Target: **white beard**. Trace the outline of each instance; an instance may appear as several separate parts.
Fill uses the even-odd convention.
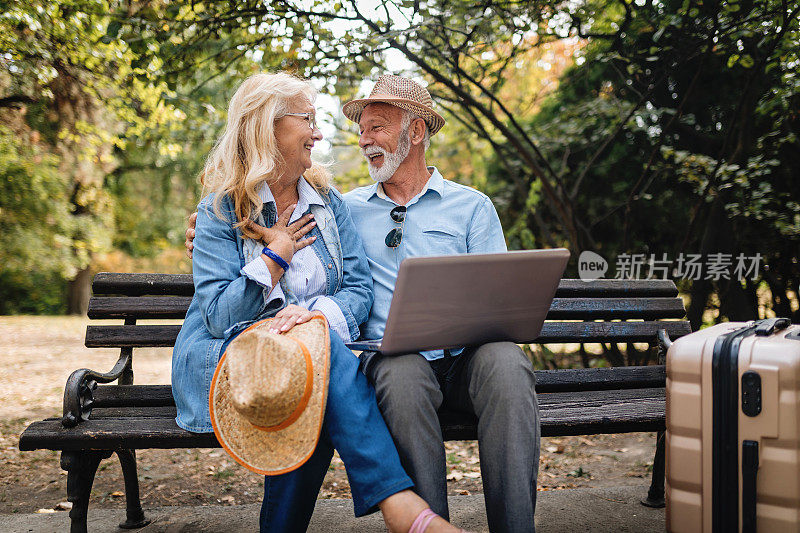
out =
[[[409,154],[411,145],[409,137],[409,130],[407,129],[401,133],[399,140],[398,146],[395,152],[389,152],[377,146],[373,146],[362,149],[362,153],[367,160],[369,174],[374,181],[382,183],[391,178]],[[382,167],[378,167],[374,166],[368,157],[375,154],[382,154],[384,158]]]

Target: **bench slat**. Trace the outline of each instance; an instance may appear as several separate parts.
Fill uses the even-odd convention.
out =
[[[151,419],[154,418],[165,418],[174,419],[177,415],[177,410],[175,405],[169,406],[128,407],[111,407],[97,408],[93,409],[90,416],[90,420],[96,420],[114,418],[128,418],[132,419],[145,418]]]
[[[673,280],[605,280],[585,281],[578,279],[561,279],[555,297],[572,298],[586,298],[619,297],[631,298],[636,297],[678,297],[678,290]]]
[[[642,389],[543,394],[538,396],[541,424],[541,435],[545,437],[592,434],[658,431],[665,429],[665,388]],[[445,440],[477,440],[477,422],[476,417],[462,413],[446,412],[439,415]]]
[[[164,295],[191,296],[195,293],[191,274],[128,273],[112,273],[102,272],[95,275],[92,286],[93,294],[113,294],[133,296],[148,295]]]
[[[664,387],[666,377],[664,365],[607,368],[591,368],[544,370],[535,371],[537,393],[572,392],[592,390],[631,389]],[[95,412],[97,408],[158,407],[174,406],[171,385],[100,385],[93,393]]]
[[[602,320],[625,319],[643,319],[647,320],[660,319],[676,319],[683,318],[686,313],[682,298],[659,298],[554,298],[547,316],[547,320]]]
[[[171,385],[99,385],[93,393],[94,407],[122,407],[126,406],[139,407],[149,407],[174,406],[174,400]]]
[[[149,295],[162,295],[193,296],[194,288],[191,274],[114,273],[103,272],[96,275],[93,282],[92,289],[95,295],[110,294],[134,296]],[[678,295],[677,287],[672,280],[599,280],[587,282],[577,279],[562,279],[556,293],[556,297],[583,298],[610,297],[674,297]]]
[[[178,427],[173,419],[165,418],[139,419],[122,417],[86,421],[71,429],[64,429],[59,420],[45,420],[31,424],[20,437],[20,451],[39,449],[64,450],[81,450],[85,449],[102,450],[124,448],[135,449],[170,448],[220,447],[213,433],[200,434],[188,432]]]
[[[689,321],[628,321],[626,322],[545,322],[540,335],[535,342],[539,344],[554,343],[581,343],[602,342],[609,343],[646,342],[656,342],[658,331],[664,329],[672,340],[692,332]]]
[[[685,315],[684,303],[680,298],[659,298],[554,298],[547,318],[551,320],[646,319],[681,318]],[[180,319],[184,318],[192,299],[187,297],[150,296],[148,297],[92,297],[89,303],[88,316],[93,319],[128,318],[146,319],[151,318],[171,318]]]
[[[604,368],[583,368],[575,369],[535,370],[536,384],[535,388],[538,394],[600,390],[643,389],[665,387],[666,383],[665,365],[653,365],[649,366],[639,366]]]
[[[170,318],[183,319],[193,298],[182,296],[150,296],[148,297],[91,297],[87,314],[90,319],[127,318],[145,319],[150,318]]]
[[[665,396],[663,388],[617,390],[543,394],[539,396],[542,436],[630,432],[635,431],[655,431],[664,428]],[[151,418],[111,417],[90,420],[70,429],[63,428],[57,418],[32,423],[21,435],[19,443],[20,450],[25,451],[37,449],[66,450],[90,449],[103,450],[122,448],[147,449],[151,448],[220,447],[213,434],[195,434],[180,429],[171,418]],[[441,420],[445,440],[467,440],[477,438],[474,416],[457,413],[442,413]]]
[[[101,347],[173,347],[180,329],[181,325],[133,325],[111,326],[96,326],[88,325],[86,333],[85,346],[90,348]]]
[[[690,323],[686,321],[645,321],[641,322],[545,322],[540,336],[535,342],[541,344],[547,343],[636,342],[654,342],[658,331],[664,329],[672,339],[691,333]],[[85,343],[86,347],[172,347],[180,329],[180,325],[139,325],[95,326],[89,325],[87,329]]]

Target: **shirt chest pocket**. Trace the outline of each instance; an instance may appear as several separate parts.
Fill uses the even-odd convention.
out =
[[[422,236],[422,246],[424,255],[443,255],[462,254],[467,252],[465,237],[452,228],[444,227],[427,227],[421,232]]]

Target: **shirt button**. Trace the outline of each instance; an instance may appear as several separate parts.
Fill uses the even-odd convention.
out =
[[[327,264],[328,269],[332,269],[333,268],[333,264],[332,263],[328,263],[328,266]]]

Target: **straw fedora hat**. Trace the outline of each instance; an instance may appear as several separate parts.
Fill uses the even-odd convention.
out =
[[[211,420],[215,435],[222,446],[236,461],[253,472],[265,475],[275,475],[289,472],[297,468],[310,458],[318,442],[327,399],[330,350],[327,321],[322,314],[316,314],[310,321],[295,326],[285,334],[269,333],[270,318],[253,324],[230,343],[218,364],[212,380],[209,399]]]
[[[387,74],[379,77],[371,93],[368,98],[352,100],[343,105],[343,114],[354,122],[359,123],[364,107],[372,103],[381,102],[393,105],[411,112],[424,120],[428,126],[430,135],[437,133],[445,123],[445,119],[432,109],[433,103],[429,92],[424,88],[409,78]]]

